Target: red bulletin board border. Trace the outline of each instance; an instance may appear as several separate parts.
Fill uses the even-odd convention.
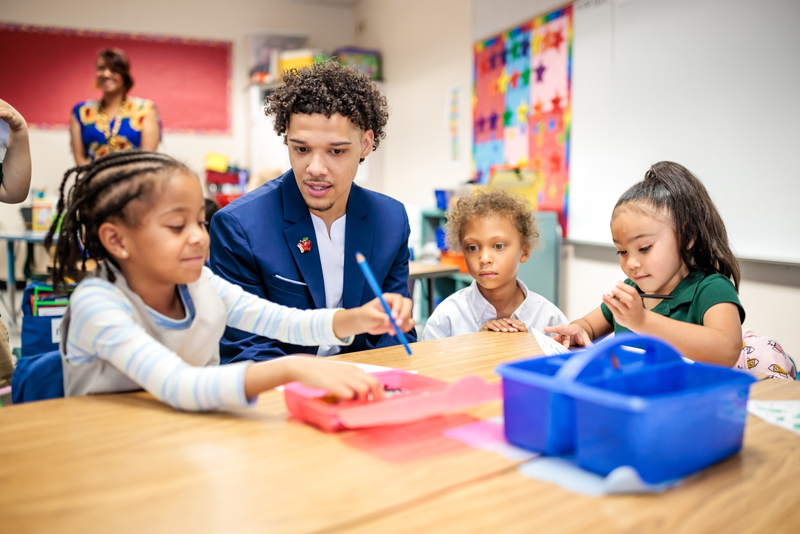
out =
[[[93,63],[99,50],[105,46],[122,48],[131,59],[131,72],[135,83],[130,95],[153,100],[159,109],[165,132],[215,135],[232,133],[232,42],[228,41],[135,33],[122,33],[0,22],[0,46],[5,52],[0,69],[0,98],[7,101],[22,113],[31,128],[58,130],[68,129],[69,113],[74,105],[89,98],[99,98],[101,93],[92,87],[94,79]],[[70,40],[76,52],[71,58],[63,49],[69,49]],[[155,71],[148,59],[155,65],[173,67]],[[53,75],[60,76],[61,83],[53,83]],[[179,84],[181,97],[176,97],[175,88]],[[204,73],[213,74],[212,79],[203,78]],[[94,42],[77,41],[86,37]],[[180,47],[196,47],[190,51]],[[177,63],[188,58],[189,62]]]

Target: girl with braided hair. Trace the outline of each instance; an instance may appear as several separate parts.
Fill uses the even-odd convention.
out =
[[[313,358],[287,357],[261,363],[243,362],[219,367],[219,342],[227,326],[304,345],[323,344],[348,344],[358,333],[382,334],[393,330],[377,299],[357,309],[296,310],[261,299],[222,279],[204,266],[210,241],[205,224],[205,207],[200,181],[184,165],[166,155],[136,150],[112,154],[67,172],[61,186],[58,214],[64,216],[58,232],[53,276],[55,285],[63,284],[68,277],[81,281],[73,294],[62,324],[60,347],[65,396],[144,389],[177,409],[196,411],[251,405],[259,393],[290,381],[299,381],[346,398],[382,395],[377,380],[354,367]],[[411,329],[410,306],[400,295],[386,294],[399,327]],[[99,266],[87,276],[86,261],[95,260]],[[55,229],[51,227],[46,243],[52,243]],[[65,192],[73,174],[76,182]]]
[[[615,206],[611,220],[611,230],[622,270],[629,277],[623,282],[619,282],[604,296],[602,305],[572,324],[545,328],[547,332],[556,333],[556,339],[568,347],[574,345],[591,345],[591,341],[613,332],[632,332],[654,335],[670,343],[690,359],[732,367],[737,363],[742,347],[742,325],[746,314],[737,296],[740,278],[739,266],[731,250],[723,221],[703,184],[686,168],[675,162],[658,162],[646,172],[644,179],[625,192]],[[668,295],[665,299],[639,297],[642,293]]]

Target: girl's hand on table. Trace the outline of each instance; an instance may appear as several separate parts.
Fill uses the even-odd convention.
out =
[[[576,346],[592,346],[592,342],[591,337],[586,330],[577,324],[572,323],[567,325],[562,325],[551,327],[545,327],[544,330],[547,333],[555,333],[554,340],[568,348]]]
[[[246,398],[251,399],[266,391],[287,383],[297,381],[307,386],[325,390],[342,399],[364,399],[369,398],[378,399],[383,397],[383,387],[375,377],[362,371],[358,367],[321,359],[311,355],[292,355],[250,365],[245,369],[244,390]]]
[[[383,397],[383,388],[380,382],[373,376],[354,366],[312,357],[288,357],[287,361],[290,381],[298,381],[307,386],[325,390],[342,399],[363,399],[370,398],[377,399]]]

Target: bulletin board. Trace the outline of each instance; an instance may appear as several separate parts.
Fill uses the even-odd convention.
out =
[[[129,57],[134,84],[130,95],[151,100],[156,104],[165,130],[171,132],[214,134],[229,134],[231,130],[232,43],[228,41],[200,40],[151,35],[111,33],[7,23],[0,22],[0,49],[5,51],[0,79],[0,97],[15,107],[33,128],[63,129],[68,127],[71,109],[82,100],[101,97],[102,93],[94,88],[96,56],[102,48],[120,47]]]
[[[571,99],[572,27],[572,6],[568,6],[531,20],[508,31],[476,43],[474,49],[473,124],[473,162],[475,175],[479,183],[488,183],[493,165],[502,165],[532,170],[534,174],[533,193],[528,197],[535,200],[537,210],[558,212],[562,228],[566,231],[568,214]]]

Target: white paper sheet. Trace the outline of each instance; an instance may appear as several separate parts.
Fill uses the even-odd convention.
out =
[[[769,423],[791,431],[800,434],[800,400],[792,401],[773,401],[749,400],[747,406],[748,412],[761,418]]]
[[[539,344],[540,348],[544,351],[545,355],[550,356],[558,354],[570,354],[570,351],[564,346],[542,332],[535,330],[531,331]]]

